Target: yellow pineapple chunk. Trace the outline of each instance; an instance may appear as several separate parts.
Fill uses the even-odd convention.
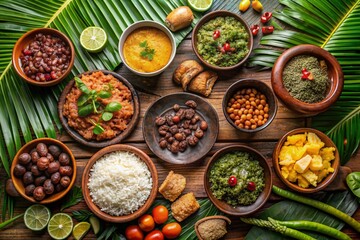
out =
[[[291,169],[293,170],[290,170],[290,172],[288,176],[288,180],[291,182],[295,182],[297,181],[297,177],[298,175],[295,169]]]
[[[289,175],[289,171],[287,167],[285,166],[284,165],[281,169],[281,175],[286,179],[287,179]]]
[[[315,187],[317,186],[317,184],[318,176],[314,174],[311,170],[309,170],[305,172],[302,175],[309,183]]]
[[[320,155],[324,161],[330,161],[334,159],[335,159],[335,154],[334,156],[335,148],[333,147],[325,147],[320,150]]]
[[[319,171],[321,172],[318,173],[318,177],[317,181],[320,182],[325,178],[328,174],[329,173],[327,168],[325,168]]]
[[[313,171],[323,170],[322,169],[324,168],[323,163],[323,161],[320,155],[313,155],[312,158],[310,165],[310,169]]]
[[[331,168],[331,163],[329,161],[325,160],[323,162],[323,168],[327,169]]]
[[[298,173],[304,173],[308,168],[311,162],[312,158],[310,155],[306,155],[306,156],[302,158],[295,163],[294,168]]]
[[[314,133],[309,132],[307,135],[307,137],[308,143],[313,144],[320,144],[321,146],[320,148],[324,147],[325,143],[321,141],[321,139]]]
[[[303,188],[307,188],[309,187],[309,183],[302,175],[298,175],[297,177],[298,183],[299,186]]]
[[[307,143],[306,145],[305,143],[306,152],[307,154],[314,155],[318,155],[321,148],[321,145],[317,143]]]
[[[299,147],[303,146],[303,145],[306,141],[306,133],[302,134],[298,134],[292,135],[287,137],[287,142],[286,140],[285,145],[292,145],[301,146]]]

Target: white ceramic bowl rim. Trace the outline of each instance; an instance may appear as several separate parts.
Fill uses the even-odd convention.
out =
[[[128,69],[137,74],[143,76],[148,76],[148,77],[157,75],[164,71],[171,63],[173,60],[175,56],[176,52],[176,41],[173,35],[169,30],[169,29],[162,24],[161,23],[149,20],[142,20],[134,23],[127,27],[123,32],[120,38],[118,48],[119,53],[122,61]],[[140,28],[142,27],[154,27],[159,29],[165,33],[170,39],[172,46],[172,52],[169,60],[167,64],[162,68],[156,71],[147,73],[145,72],[140,72],[132,68],[126,63],[125,58],[122,51],[123,45],[125,41],[129,35],[131,33],[136,29]]]

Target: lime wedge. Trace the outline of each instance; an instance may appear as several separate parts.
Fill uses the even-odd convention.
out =
[[[73,224],[72,218],[67,214],[63,213],[56,213],[50,220],[48,226],[48,232],[50,236],[54,239],[58,240],[67,238],[71,233],[72,232]]]
[[[91,217],[90,215],[89,221],[93,230],[94,234],[97,235],[100,231],[101,227],[100,220],[96,217],[93,215]]]
[[[212,6],[213,0],[188,0],[188,4],[190,7],[191,8],[196,11],[201,12],[207,11]]]
[[[88,51],[93,53],[100,52],[105,47],[107,40],[107,35],[105,31],[102,28],[98,27],[89,27],[85,29],[84,29],[80,36],[80,42],[83,48],[84,48]]]
[[[72,232],[74,239],[79,240],[83,238],[86,235],[90,228],[90,223],[86,222],[81,222],[77,224],[74,227]]]
[[[49,209],[42,205],[36,204],[27,208],[24,215],[24,222],[27,228],[28,228],[34,231],[39,231],[44,229],[47,225],[50,219],[51,214]]]

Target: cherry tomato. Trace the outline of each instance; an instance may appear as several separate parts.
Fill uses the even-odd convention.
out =
[[[248,182],[247,189],[250,191],[254,191],[256,188],[256,184],[255,183],[251,181],[252,182]]]
[[[143,240],[144,238],[143,232],[142,231],[139,226],[135,225],[131,225],[127,227],[125,231],[125,235],[127,240]]]
[[[226,42],[223,47],[224,47],[225,52],[226,51],[230,51],[231,49],[230,44]]]
[[[228,180],[228,184],[232,187],[236,186],[237,182],[237,181],[236,177],[232,175],[233,176],[230,176]]]
[[[143,231],[148,232],[149,232],[154,229],[155,225],[155,224],[154,220],[152,216],[148,214],[146,214],[142,216],[138,219],[139,228],[140,227]]]
[[[215,40],[220,37],[220,31],[219,30],[215,30],[213,34],[213,39]]]
[[[180,122],[180,117],[176,115],[174,117],[173,115],[172,121],[176,124]]]
[[[161,205],[160,205],[153,208],[152,213],[152,217],[153,215],[154,220],[157,224],[161,224],[165,223],[168,219],[168,210],[165,206]]]
[[[145,238],[145,240],[164,240],[164,237],[163,233],[159,230],[153,230],[153,231],[147,234]]]
[[[162,232],[167,239],[173,239],[179,236],[182,230],[181,225],[176,222],[166,224],[162,229]]]

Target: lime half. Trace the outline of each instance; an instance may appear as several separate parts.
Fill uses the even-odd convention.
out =
[[[24,222],[27,228],[28,228],[34,231],[39,231],[44,229],[47,225],[50,219],[51,214],[49,209],[42,205],[36,204],[27,208],[24,215]]]
[[[105,31],[102,28],[98,27],[89,27],[85,29],[84,29],[80,36],[80,42],[83,48],[84,48],[88,51],[94,53],[99,52],[105,47],[107,40],[107,35]]]
[[[86,235],[90,228],[90,223],[86,222],[81,222],[77,224],[74,227],[72,232],[74,239],[79,240],[83,238]]]
[[[213,0],[188,0],[188,3],[191,8],[196,11],[203,12],[208,10],[212,6]]]
[[[73,224],[72,218],[67,214],[63,213],[56,213],[50,220],[48,226],[48,232],[51,237],[58,240],[67,238],[71,233],[72,232]]]

